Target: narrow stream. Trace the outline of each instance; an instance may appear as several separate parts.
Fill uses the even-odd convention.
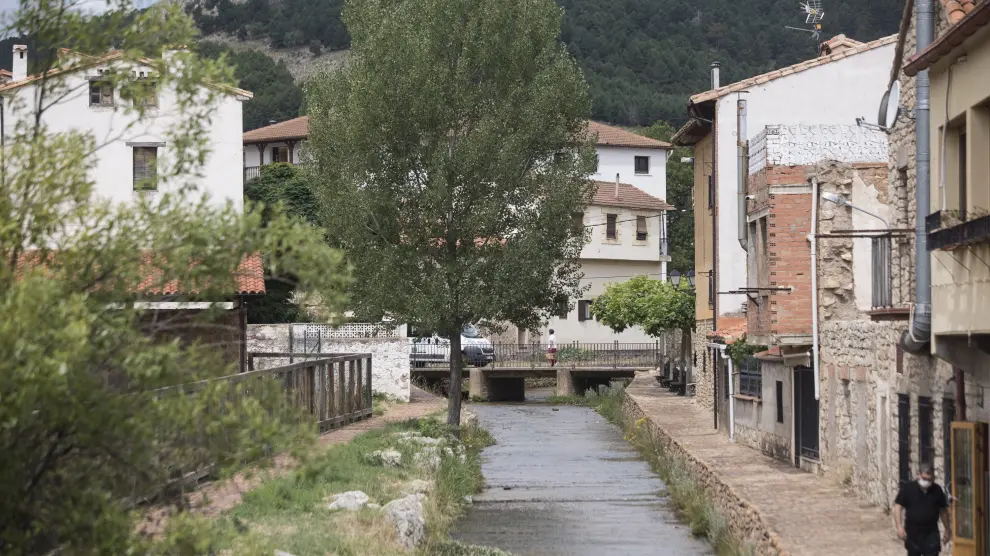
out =
[[[475,404],[470,407],[498,442],[483,453],[483,470],[488,488],[476,497],[466,516],[457,524],[451,536],[468,544],[493,546],[520,556],[710,555],[713,551],[705,541],[692,538],[688,526],[680,523],[664,495],[665,485],[633,448],[623,439],[621,431],[588,407],[556,407],[532,402],[524,404]],[[532,392],[537,399],[546,393]]]

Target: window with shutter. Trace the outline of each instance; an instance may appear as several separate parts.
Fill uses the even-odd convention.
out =
[[[606,238],[612,240],[617,239],[617,214],[607,214],[606,231]]]
[[[578,302],[578,321],[581,322],[592,320],[591,312],[590,309],[592,302],[588,300],[582,300]]]
[[[639,241],[646,241],[648,237],[647,220],[645,216],[637,216],[637,234],[636,239]]]
[[[157,190],[157,147],[133,147],[133,185],[135,190]]]
[[[650,174],[650,157],[646,156],[635,156],[635,174]]]
[[[113,106],[114,103],[113,84],[107,81],[90,81],[89,100],[91,106]]]
[[[584,222],[584,213],[574,213],[572,216],[572,229],[576,235],[583,235],[585,231]]]

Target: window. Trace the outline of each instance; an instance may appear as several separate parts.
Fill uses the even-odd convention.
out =
[[[715,198],[716,196],[714,175],[708,175],[708,208],[713,210],[715,206]]]
[[[776,391],[776,419],[777,423],[784,423],[783,389],[783,381],[776,381],[775,385]]]
[[[635,162],[635,174],[650,174],[650,157],[646,156],[636,156],[634,160]]]
[[[572,228],[575,235],[583,235],[585,231],[584,222],[584,213],[576,213],[572,215]]]
[[[637,241],[646,241],[648,236],[647,221],[645,216],[637,216],[637,228],[636,237]]]
[[[594,172],[597,173],[599,172],[600,164],[600,157],[596,152],[595,159],[594,168]]]
[[[910,397],[906,394],[898,394],[898,434],[899,476],[900,484],[904,484],[911,481],[910,464],[910,432],[911,428],[910,409]]]
[[[113,106],[114,102],[114,90],[113,85],[110,81],[97,80],[90,82],[89,91],[89,100],[90,106]]]
[[[578,321],[581,322],[592,320],[592,317],[590,309],[592,301],[586,300],[582,300],[578,302]]]
[[[606,239],[613,240],[617,239],[617,214],[606,214]]]
[[[145,147],[133,147],[133,185],[135,190],[157,190],[157,147]]]
[[[289,157],[289,152],[288,147],[284,146],[278,147],[272,147],[272,163],[285,163],[290,162]]]
[[[138,86],[140,89],[140,95],[137,100],[137,104],[147,107],[157,107],[158,103],[157,82],[147,79],[143,79],[138,82]]]
[[[752,356],[745,356],[740,366],[739,371],[740,381],[739,394],[758,398],[762,397],[762,376],[759,360]]]
[[[557,302],[556,313],[556,317],[561,320],[566,320],[568,316],[569,310],[569,303],[567,299],[562,299]]]

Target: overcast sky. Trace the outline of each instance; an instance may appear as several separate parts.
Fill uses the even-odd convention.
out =
[[[101,12],[105,11],[107,5],[105,0],[73,0],[79,4],[81,8],[90,11]],[[0,12],[7,13],[17,8],[20,4],[20,0],[0,0]],[[146,7],[154,3],[157,0],[132,0],[137,7]]]

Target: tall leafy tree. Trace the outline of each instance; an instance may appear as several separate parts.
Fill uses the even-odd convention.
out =
[[[594,151],[585,123],[590,107],[586,84],[576,64],[557,41],[562,13],[552,0],[356,0],[346,6],[344,18],[353,41],[350,62],[346,70],[319,78],[307,88],[315,190],[322,200],[324,223],[334,243],[344,248],[356,278],[351,293],[356,313],[368,317],[390,316],[448,336],[451,344],[449,424],[459,424],[461,385],[460,332],[467,323],[509,321],[528,328],[536,328],[560,300],[579,292],[580,273],[577,259],[583,244],[583,231],[572,227],[572,215],[582,211],[589,200]]]
[[[5,554],[202,554],[216,551],[203,528],[175,529],[160,542],[138,536],[128,501],[167,494],[164,487],[177,477],[211,463],[221,470],[271,454],[308,430],[296,426],[275,380],[246,389],[226,381],[210,381],[185,392],[159,389],[233,372],[216,354],[223,345],[175,340],[178,328],[216,329],[219,308],[196,315],[143,310],[134,302],[155,299],[168,283],[178,284],[177,301],[217,301],[234,294],[242,259],[259,252],[275,272],[289,272],[330,302],[338,301],[343,283],[341,255],[327,246],[322,232],[275,209],[262,227],[261,211],[218,208],[194,192],[207,152],[211,117],[232,76],[226,64],[200,60],[190,52],[176,53],[169,64],[162,61],[163,45],[190,44],[195,28],[174,3],[161,3],[138,13],[127,0],[109,2],[109,11],[96,20],[77,10],[75,0],[24,1],[8,19],[7,35],[33,36],[43,65],[32,95],[4,95],[5,139],[0,149],[0,376],[0,550]],[[159,193],[117,205],[95,195],[96,161],[108,146],[122,140],[116,132],[54,131],[52,110],[86,93],[67,78],[79,73],[49,70],[68,68],[74,57],[58,59],[56,46],[70,44],[82,53],[100,57],[111,43],[121,49],[122,57],[104,60],[113,70],[103,74],[128,101],[112,106],[114,121],[130,122],[122,132],[139,130],[155,116],[174,116],[176,125],[166,132],[169,158],[158,166]],[[141,99],[155,90],[130,72],[134,59],[154,69],[156,90],[170,97],[154,114]]]

